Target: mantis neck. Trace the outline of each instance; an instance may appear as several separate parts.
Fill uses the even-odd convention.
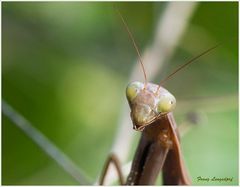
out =
[[[151,185],[155,184],[157,178],[160,171],[163,169],[163,183],[168,185],[173,184],[181,184],[183,185],[190,184],[190,180],[188,178],[186,169],[185,169],[181,153],[179,141],[179,136],[177,135],[177,131],[176,124],[174,120],[173,115],[170,113],[160,118],[145,128],[142,134],[138,147],[136,151],[131,170],[126,183],[128,185],[138,185],[136,184],[145,185]]]

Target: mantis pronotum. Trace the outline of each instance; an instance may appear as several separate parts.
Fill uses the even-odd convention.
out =
[[[172,113],[176,105],[176,99],[169,91],[162,87],[163,84],[176,73],[202,56],[217,47],[218,45],[208,49],[181,66],[174,71],[161,81],[159,85],[151,83],[148,83],[147,78],[142,59],[137,46],[127,24],[119,11],[117,11],[127,31],[137,53],[144,75],[145,80],[144,83],[136,81],[133,82],[128,85],[126,90],[126,94],[131,111],[131,117],[133,124],[133,130],[142,131],[142,135],[137,149],[134,158],[130,172],[126,181],[124,181],[116,155],[111,155],[107,161],[102,175],[100,179],[100,183],[102,186],[109,165],[112,161],[115,165],[119,176],[119,180],[121,184],[132,185],[150,185],[155,184],[158,174],[162,169],[163,179],[163,184],[168,185],[190,185],[191,181],[184,163],[180,145],[180,138],[176,123]]]

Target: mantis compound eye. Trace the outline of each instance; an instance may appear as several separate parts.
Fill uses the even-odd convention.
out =
[[[127,87],[126,91],[126,95],[128,100],[129,101],[131,102],[138,94],[140,91],[141,90],[144,88],[144,84],[140,82],[135,81],[135,82],[130,83]]]
[[[174,96],[172,94],[168,93],[169,94],[165,94],[161,96],[157,105],[157,111],[160,113],[165,113],[173,111],[174,107],[175,109],[176,104],[176,100]]]

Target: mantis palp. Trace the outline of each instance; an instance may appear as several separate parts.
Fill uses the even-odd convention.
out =
[[[112,161],[115,165],[119,176],[119,180],[121,184],[130,185],[151,185],[155,184],[158,174],[162,169],[163,177],[163,184],[168,185],[190,185],[191,181],[184,163],[180,145],[180,138],[176,123],[174,119],[172,111],[173,111],[176,105],[176,99],[169,91],[162,87],[165,82],[176,73],[200,57],[217,47],[217,45],[208,49],[181,66],[174,71],[161,81],[159,85],[147,82],[147,78],[140,53],[132,35],[124,19],[119,11],[117,11],[131,39],[138,56],[144,74],[145,82],[143,83],[136,81],[133,82],[128,85],[126,90],[126,94],[131,111],[131,117],[133,124],[133,129],[143,132],[133,160],[130,173],[129,174],[126,181],[124,181],[116,155],[111,155],[107,161],[102,175],[100,179],[100,183],[102,186],[109,165]]]

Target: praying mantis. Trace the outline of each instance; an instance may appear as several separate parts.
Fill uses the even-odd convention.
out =
[[[231,137],[233,137],[233,133],[234,128],[232,128],[233,122],[230,120],[233,116],[227,112],[227,115],[220,113],[216,118],[215,123],[212,121],[208,125],[205,122],[203,126],[200,125],[197,128],[199,129],[191,132],[181,142],[179,139],[171,139],[168,141],[163,139],[169,134],[165,135],[166,133],[162,133],[161,136],[163,140],[163,144],[160,145],[161,146],[162,156],[157,158],[161,158],[160,162],[163,164],[163,166],[158,166],[154,160],[151,160],[151,163],[154,163],[154,167],[148,167],[150,169],[145,171],[151,171],[151,173],[147,174],[143,170],[138,171],[138,167],[132,167],[132,173],[129,175],[128,179],[121,176],[119,166],[118,164],[116,164],[117,167],[119,169],[120,181],[121,184],[154,183],[154,179],[156,175],[159,175],[157,170],[162,171],[165,177],[164,178],[164,184],[167,184],[167,179],[171,180],[170,182],[174,182],[175,184],[189,184],[190,182],[186,168],[189,169],[191,176],[192,184],[199,184],[197,177],[209,177],[216,175],[216,177],[221,176],[221,174],[224,176],[228,176],[226,173],[231,173],[229,177],[233,176],[236,182],[237,179],[234,175],[231,174],[235,172],[232,171],[234,169],[233,164],[236,163],[236,159],[234,160],[233,154],[235,153],[231,151],[234,149],[234,141],[232,141]],[[75,74],[77,73],[78,76],[75,76],[79,78],[77,81],[72,81],[72,79],[65,78],[65,74],[63,73],[64,77],[62,81],[60,74],[58,74],[58,77],[59,82],[63,82],[63,80],[71,80],[71,82],[75,82],[76,85],[69,84],[69,81],[64,85],[73,85],[69,87],[62,86],[63,83],[60,84],[64,94],[75,93],[76,97],[67,97],[67,103],[71,103],[72,100],[74,103],[78,103],[76,101],[79,101],[80,109],[84,110],[74,110],[77,111],[77,119],[83,118],[84,115],[84,119],[89,119],[87,114],[91,114],[91,119],[95,119],[95,121],[86,121],[83,120],[78,121],[75,124],[78,124],[78,126],[74,126],[73,131],[79,133],[80,140],[76,138],[73,140],[74,135],[71,134],[71,138],[66,138],[69,132],[64,129],[62,130],[62,136],[64,140],[68,140],[67,142],[76,142],[76,145],[71,144],[71,148],[74,152],[66,152],[67,155],[73,156],[73,161],[74,157],[73,154],[76,154],[76,159],[79,161],[79,166],[85,170],[89,175],[95,175],[89,171],[91,167],[95,166],[96,170],[100,170],[101,167],[98,167],[104,162],[106,156],[106,149],[102,149],[101,145],[98,144],[105,144],[101,142],[108,142],[109,145],[111,142],[110,139],[105,140],[106,135],[111,138],[110,132],[106,131],[106,128],[102,127],[101,124],[107,124],[106,121],[102,122],[100,125],[97,124],[95,122],[101,121],[96,115],[98,113],[94,110],[90,112],[88,110],[98,106],[106,106],[108,108],[106,116],[111,116],[109,109],[112,110],[108,103],[103,101],[110,100],[111,96],[105,96],[106,100],[103,99],[101,104],[98,103],[101,97],[94,100],[97,95],[103,96],[107,94],[100,94],[99,89],[106,90],[104,93],[110,93],[108,89],[111,84],[103,80],[101,81],[104,85],[108,85],[106,87],[100,86],[97,89],[88,91],[86,88],[87,86],[83,84],[81,81],[86,81],[88,86],[90,85],[93,87],[97,79],[97,78],[94,78],[94,82],[89,82],[89,80],[81,76],[83,73],[81,72],[89,70],[82,68],[83,67],[81,63],[77,66],[78,67],[84,70],[79,72],[75,71],[72,73],[72,71],[68,71],[71,72],[69,75]],[[171,85],[168,88],[177,98],[177,104],[175,107],[173,102],[172,108],[170,110],[167,114],[164,114],[161,117],[158,116],[158,107],[160,112],[162,110],[162,106],[157,107],[154,111],[152,117],[155,115],[159,117],[154,118],[155,121],[152,121],[153,122],[148,124],[148,122],[145,123],[138,123],[136,122],[133,125],[135,127],[135,130],[129,129],[136,134],[140,134],[145,137],[146,146],[144,144],[139,144],[144,151],[144,155],[136,154],[135,158],[140,158],[140,160],[143,160],[143,163],[137,161],[132,155],[129,155],[129,160],[134,160],[134,163],[140,163],[140,165],[143,164],[147,167],[147,159],[145,160],[141,158],[151,158],[147,156],[149,154],[152,147],[155,146],[155,148],[159,145],[152,144],[155,142],[153,139],[155,139],[151,136],[154,131],[157,134],[157,129],[159,132],[162,130],[165,132],[165,126],[168,132],[170,132],[170,138],[179,138],[178,131],[181,133],[181,115],[185,113],[186,110],[198,109],[200,110],[198,104],[195,103],[201,103],[203,101],[200,99],[200,101],[194,100],[189,100],[189,96],[205,96],[202,93],[195,94],[197,91],[195,93],[187,90],[189,86],[193,90],[194,85],[199,85],[200,91],[205,88],[213,87],[213,81],[216,85],[221,83],[221,87],[228,91],[229,94],[232,91],[226,88],[226,85],[232,85],[234,77],[232,79],[230,71],[226,71],[230,76],[227,76],[224,74],[225,68],[221,71],[218,68],[221,62],[227,61],[229,66],[232,61],[228,54],[226,59],[218,58],[210,62],[216,62],[214,67],[213,64],[208,63],[204,65],[201,61],[198,65],[203,67],[204,72],[200,70],[198,71],[200,75],[201,73],[204,75],[202,80],[202,77],[198,81],[195,81],[195,78],[200,77],[199,75],[190,77],[194,79],[189,81],[195,82],[193,84],[188,84],[188,80],[184,80],[184,76],[189,77],[185,75],[189,72],[193,73],[196,66],[193,67],[191,66],[192,69],[190,71],[186,71],[186,74],[183,75],[183,77],[179,81],[175,79],[173,82],[178,83],[174,85],[174,89],[171,88]],[[9,144],[12,141],[12,136],[11,136],[12,129],[11,129],[11,124],[8,125],[10,123],[4,119],[3,137],[4,136],[4,164],[6,169],[3,169],[4,172],[3,178],[5,178],[4,181],[5,184],[12,184],[9,181],[14,179],[16,185],[19,180],[14,179],[13,175],[17,176],[19,167],[19,173],[22,174],[24,173],[24,168],[34,167],[34,165],[29,160],[30,156],[32,159],[35,159],[36,163],[38,163],[41,157],[31,156],[31,147],[30,148],[21,143],[21,141],[16,141],[14,144]],[[37,108],[32,109],[31,102],[24,102],[24,104],[20,103],[21,106],[18,106],[13,100],[10,99],[16,97],[16,95],[19,96],[17,89],[14,89],[14,87],[7,92],[6,88],[11,88],[12,85],[21,90],[23,93],[29,93],[29,95],[33,96],[32,99],[35,98],[35,102],[40,101],[39,103],[43,103],[45,101],[45,98],[41,97],[41,94],[38,89],[35,89],[36,92],[31,92],[31,87],[22,86],[21,82],[22,79],[19,79],[18,76],[15,78],[14,76],[16,71],[9,71],[10,73],[4,74],[4,95],[3,98],[10,102],[14,107],[19,108],[19,112],[21,113],[21,107],[28,107],[30,111],[34,111],[35,114],[42,114],[37,116],[41,116],[41,119],[48,119],[49,122],[46,131],[44,129],[40,129],[42,132],[49,132],[48,128],[51,129],[51,114],[45,110],[45,108],[49,108],[44,106],[44,110],[45,112],[37,110]],[[140,78],[135,78],[137,81],[131,82],[127,88],[130,91],[130,94],[127,94],[128,101],[132,109],[132,113],[135,113],[134,111],[139,111],[139,106],[146,106],[148,108],[147,102],[142,104],[136,101],[135,99],[140,98],[139,94],[144,95],[145,93],[150,92],[151,95],[151,90],[154,91],[152,93],[154,100],[157,104],[160,101],[160,95],[165,92],[168,97],[165,98],[167,100],[172,98],[172,94],[164,89],[166,85],[164,85],[164,81],[159,84],[153,84],[149,82],[151,79],[150,76],[153,76],[153,73],[151,71],[145,73],[147,74],[147,79],[145,81],[139,82]],[[20,181],[22,184],[48,184],[51,179],[49,174],[47,176],[45,173],[43,177],[40,173],[37,179],[35,175],[32,175],[32,173],[29,176],[26,174],[27,182],[23,180]],[[204,108],[204,111],[206,111],[206,107],[210,107],[210,110],[215,110],[215,107],[218,112],[218,109],[227,110],[226,102],[228,106],[233,106],[233,104],[229,103],[228,100],[223,104],[219,104],[219,102],[210,102],[208,100],[204,102],[206,104],[201,107]],[[187,53],[198,53],[198,52],[202,46],[204,48],[209,45],[206,42],[201,42],[201,36],[199,40],[194,40],[194,36],[190,37],[189,41],[193,41],[193,45],[195,45],[196,42],[202,45],[195,52],[188,49],[193,46],[188,44],[189,46],[186,48],[185,44],[183,44],[183,52],[187,52]],[[175,156],[178,156],[177,147],[180,151],[181,162],[177,163],[175,165],[179,164],[180,167],[173,168],[172,170],[170,166],[173,166],[171,164],[167,164],[171,154],[174,155],[174,150],[175,150]],[[6,152],[7,149],[14,147],[16,145],[16,148],[21,148],[23,145],[28,148],[24,152],[24,158],[19,157],[17,153],[23,153],[23,151],[15,152],[12,154],[12,152]],[[70,117],[66,119],[72,119],[73,116],[73,120],[75,115],[71,115],[66,112],[68,108],[75,108],[70,104],[65,106],[61,95],[61,99],[59,99],[59,104],[57,106],[64,106],[63,108],[66,109],[64,113],[67,117],[69,115]],[[205,16],[209,18],[208,21],[212,23],[215,23],[212,21],[216,21],[216,25],[214,24],[214,26],[218,31],[221,25],[219,26],[219,22],[222,20],[222,17],[226,17],[225,13],[224,16],[221,17],[219,14],[219,21],[213,16]],[[56,184],[62,183],[61,182],[64,181],[64,177],[57,177],[57,173],[50,170],[50,173],[54,173],[52,178]],[[25,67],[21,69],[27,70],[29,65],[35,65],[35,63],[47,69],[43,64],[33,61],[29,64],[26,63],[20,66]],[[178,173],[175,182],[174,181],[172,176],[169,176],[169,172],[166,171],[166,167],[168,170],[173,171],[173,169],[180,172]],[[84,102],[81,102],[87,100],[86,97],[91,94],[88,93],[91,92],[92,94],[89,100],[94,100],[94,107],[92,107],[90,102],[84,105]],[[110,156],[109,162],[114,162],[118,160],[117,157],[121,158],[119,153]],[[101,138],[102,141],[95,136],[98,133],[93,134],[100,129],[103,131],[100,133],[104,134],[104,138]],[[173,119],[173,113],[180,128],[174,128],[174,131],[171,128],[171,124],[176,125],[175,120],[170,120]],[[85,182],[85,180],[79,179],[79,177],[74,177],[78,179],[78,184],[93,184],[93,182]],[[63,121],[62,123],[63,124],[65,120],[56,121],[58,117],[54,116],[54,124],[58,124],[59,127],[61,127],[61,121]],[[211,96],[225,95],[219,91],[220,89],[213,88],[216,93]],[[71,128],[71,121],[67,120],[67,123],[64,124],[64,128],[69,129]],[[35,73],[35,78],[38,78],[38,80],[41,80],[43,75],[37,70],[38,73]],[[32,119],[31,113],[28,114],[25,112],[26,118],[29,119],[33,124],[35,121]],[[119,90],[115,91],[124,95],[124,88],[122,89],[118,84],[116,84]],[[143,58],[144,65],[146,70],[149,70],[148,61]],[[79,89],[81,93],[85,93],[86,90],[85,97],[81,97],[81,94],[76,89],[78,86],[82,89]],[[54,131],[56,134],[61,134],[61,128],[58,128]],[[48,134],[50,139],[55,140],[55,135]],[[218,37],[210,37],[211,38],[217,39],[213,41],[223,41]],[[113,129],[113,120],[107,120]],[[178,90],[181,90],[182,87],[182,93],[180,97],[178,97]],[[68,168],[64,170],[68,172],[71,176],[72,173],[76,176],[74,172],[68,171]],[[93,70],[96,69],[98,72],[101,72],[101,69],[94,66]],[[182,106],[182,102],[181,99],[186,103],[188,107]],[[224,22],[225,28],[231,28],[231,23],[229,27],[226,27],[225,23],[230,23],[230,21]],[[209,76],[205,76],[205,70],[208,69]],[[215,117],[212,115],[212,113],[208,116],[210,120]],[[211,84],[207,86],[202,86],[212,80]],[[214,140],[219,144],[211,144],[211,140]],[[94,77],[92,76],[95,73],[87,74],[87,77]],[[215,11],[215,9],[210,10],[215,15],[214,13],[223,11]],[[174,64],[174,60],[176,62],[174,59],[170,61],[169,59],[169,64]],[[18,55],[11,55],[16,58],[22,59]],[[187,90],[188,96],[184,96],[184,91]],[[48,103],[52,105],[54,103],[47,102],[43,104],[47,106]],[[17,159],[14,160],[11,155],[16,155]],[[134,121],[140,121],[135,119],[138,115],[133,116]],[[225,119],[225,122],[222,116],[228,116],[228,119]],[[22,100],[25,98],[17,97],[20,102]],[[126,57],[123,57],[124,61],[129,62]],[[219,169],[218,167],[214,167],[214,165],[221,166],[222,169]],[[106,80],[113,80],[114,79],[112,76]],[[213,69],[216,70],[214,79],[214,73],[212,72]],[[24,168],[21,167],[22,166],[16,163],[20,163],[24,165]],[[129,112],[127,116],[130,119],[131,116]],[[85,143],[86,145],[84,150],[84,147],[81,143]],[[101,155],[97,152],[99,149],[102,153]],[[185,160],[188,167],[185,167],[184,160]],[[231,32],[224,32],[225,35],[229,35],[227,33],[231,33]],[[84,126],[86,122],[86,127],[89,127],[84,130]],[[83,12],[83,11],[79,11],[79,7],[77,8],[77,12]],[[206,93],[206,96],[211,95],[209,92]],[[60,163],[59,165],[61,166],[62,160],[56,163]],[[7,64],[8,61],[4,60],[4,64]],[[35,79],[30,79],[33,84]],[[131,128],[131,123],[126,123]],[[133,146],[130,141],[128,141],[129,145]],[[26,157],[26,154],[30,154],[29,158]],[[7,30],[4,33],[12,33]],[[8,40],[5,40],[5,45],[8,43]],[[56,68],[59,67],[59,64],[56,63]],[[47,88],[41,87],[41,91]],[[135,172],[138,172],[137,176],[134,176]],[[133,106],[136,106],[136,103],[139,104],[137,108]],[[83,139],[85,133],[87,138]],[[14,135],[14,139],[19,139]],[[126,136],[121,136],[123,140]],[[88,108],[84,106],[86,105],[91,107]],[[16,11],[16,17],[19,17]],[[15,38],[10,35],[14,41]],[[159,85],[160,85],[159,91],[157,92]],[[222,134],[218,134],[218,132],[223,132]],[[207,136],[210,138],[204,138],[204,136]],[[129,82],[125,83],[126,87]],[[41,121],[38,124],[42,124],[43,122]],[[156,81],[155,83],[159,83],[160,81]],[[87,111],[87,113],[84,113],[82,111]],[[99,116],[103,116],[101,112]],[[205,129],[205,131],[201,131],[201,129]],[[85,7],[82,8],[82,10],[85,10]],[[105,38],[101,35],[100,38]],[[124,53],[119,53],[124,56]],[[112,61],[108,56],[109,61]],[[107,68],[110,65],[107,63]],[[25,74],[20,74],[20,77]],[[159,77],[162,74],[158,73]],[[27,98],[28,94],[24,95]],[[135,151],[135,148],[132,148],[133,151]],[[206,171],[206,168],[211,168]],[[221,173],[216,173],[221,170]],[[6,176],[11,176],[6,179]],[[188,38],[189,33],[186,34]],[[183,100],[187,98],[186,102]],[[225,155],[228,154],[228,157],[224,156]],[[15,171],[12,173],[8,171]],[[203,175],[208,172],[206,176]],[[108,182],[105,180],[104,184]],[[9,20],[5,21],[6,24]],[[84,22],[81,23],[84,26]],[[105,28],[107,26],[103,24]],[[91,40],[87,40],[89,43]],[[163,46],[166,44],[163,42]],[[176,57],[175,59],[181,59]],[[99,58],[97,64],[99,64]],[[4,71],[4,73],[8,72],[8,71]],[[29,73],[30,71],[24,71]],[[68,89],[73,87],[74,89]],[[160,124],[166,124],[161,126]],[[160,125],[162,129],[159,129]],[[224,134],[226,135],[224,140]],[[175,145],[175,142],[179,142]],[[98,145],[95,148],[94,145]],[[214,164],[212,158],[214,158]],[[121,163],[125,163],[121,160]],[[41,171],[41,167],[38,172]],[[224,170],[225,174],[222,174]],[[29,180],[33,176],[32,180]],[[63,179],[60,182],[59,179]],[[220,184],[216,182],[214,184]],[[138,91],[135,93],[134,90]],[[224,161],[227,160],[226,164]],[[86,14],[91,14],[88,12]],[[67,29],[70,30],[68,26]],[[167,50],[169,46],[166,47]],[[221,79],[221,77],[226,79]],[[116,99],[118,101],[121,99]],[[91,132],[88,134],[86,132]],[[194,139],[195,141],[190,141]],[[155,149],[156,151],[160,149]],[[7,163],[12,163],[11,165]],[[44,170],[49,170],[44,168]],[[53,10],[51,9],[50,13]],[[99,44],[102,46],[102,43]],[[113,57],[116,59],[116,56]],[[96,102],[98,105],[95,105]],[[100,108],[100,111],[103,110]],[[54,129],[56,128],[53,125]],[[20,134],[20,137],[23,136]],[[141,142],[145,143],[142,140]],[[205,147],[206,144],[208,147]],[[225,163],[223,166],[222,163]],[[225,7],[225,5],[221,7]],[[96,44],[94,43],[94,47]],[[78,62],[82,62],[80,60]],[[76,69],[74,65],[74,69]],[[216,75],[218,73],[219,76]],[[29,77],[27,77],[29,81]],[[230,102],[232,99],[230,98]],[[44,116],[44,114],[48,114]],[[92,114],[94,114],[94,118]],[[150,132],[152,127],[152,131]],[[146,136],[150,134],[150,136]],[[88,143],[92,141],[92,143]],[[61,145],[59,145],[61,149]],[[216,147],[220,149],[216,149]],[[97,151],[93,153],[93,151]],[[56,166],[58,170],[58,166]],[[125,80],[121,81],[124,82]],[[166,176],[167,174],[169,177]],[[85,22],[88,23],[88,21]],[[161,51],[162,48],[159,51]],[[165,52],[165,50],[162,51]],[[232,55],[232,53],[229,54]],[[22,70],[20,69],[18,71]],[[103,73],[106,74],[106,72]],[[34,73],[31,74],[34,75]],[[154,75],[156,77],[156,74]],[[125,75],[123,77],[126,77]],[[91,126],[93,124],[94,126]],[[137,132],[135,130],[138,130]],[[8,142],[8,144],[5,143]],[[121,151],[122,149],[119,149]],[[8,160],[8,162],[5,161]]]
[[[120,184],[131,185],[154,185],[161,169],[163,173],[163,185],[191,185],[191,180],[185,166],[180,145],[180,137],[175,120],[173,116],[173,111],[176,105],[176,99],[169,91],[162,87],[163,83],[173,76],[176,73],[202,56],[219,46],[218,44],[208,49],[181,66],[170,74],[158,84],[148,83],[146,73],[141,56],[133,36],[126,22],[118,9],[115,7],[117,12],[120,17],[137,53],[143,72],[145,81],[144,83],[136,81],[129,84],[126,89],[126,95],[131,111],[130,115],[133,123],[133,129],[142,132],[142,135],[135,154],[131,169],[126,181],[124,181],[117,157],[114,155],[110,155],[105,165],[100,181],[100,185],[103,185],[108,167],[111,162],[115,164],[119,177]]]

